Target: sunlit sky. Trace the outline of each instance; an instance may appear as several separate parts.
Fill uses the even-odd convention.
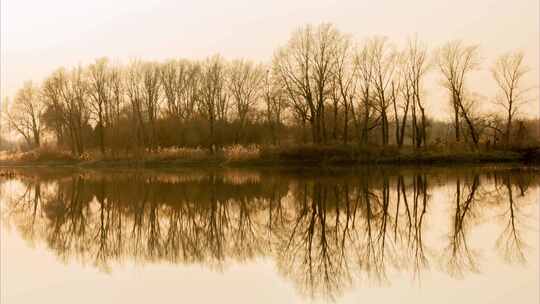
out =
[[[2,97],[12,96],[25,80],[40,81],[58,67],[89,63],[96,58],[105,56],[123,63],[135,58],[157,60],[179,57],[200,59],[218,53],[227,58],[243,57],[268,62],[276,48],[285,43],[294,29],[307,23],[332,22],[342,31],[360,39],[372,35],[385,35],[398,44],[403,43],[407,37],[417,33],[432,49],[452,39],[462,39],[467,42],[480,44],[484,62],[481,70],[471,77],[471,88],[488,97],[495,95],[495,84],[488,69],[497,55],[520,48],[525,52],[527,64],[533,69],[527,80],[528,86],[537,86],[532,95],[538,96],[539,70],[539,0],[464,0],[444,1],[422,0],[387,0],[377,1],[347,0],[343,1],[303,0],[294,1],[288,0],[257,1],[239,0],[220,1],[200,0],[196,1],[116,0],[71,1],[65,0],[1,0]],[[447,109],[444,97],[436,80],[438,76],[434,71],[426,86],[432,115],[444,116]],[[539,113],[538,97],[527,112]]]

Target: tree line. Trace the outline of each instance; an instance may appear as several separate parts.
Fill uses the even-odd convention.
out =
[[[482,101],[470,88],[469,77],[481,64],[479,47],[458,40],[449,42],[430,52],[426,43],[416,37],[410,38],[401,48],[384,37],[370,37],[360,43],[331,24],[304,25],[293,32],[288,42],[276,50],[270,63],[265,64],[243,59],[227,60],[218,55],[202,60],[177,59],[160,62],[135,60],[124,65],[102,58],[88,65],[57,69],[39,85],[27,81],[18,91],[5,112],[10,129],[20,135],[29,147],[39,147],[46,138],[76,155],[99,149],[103,154],[155,149],[174,146],[203,146],[213,150],[229,144],[279,144],[290,143],[381,145],[409,146],[420,148],[439,143],[454,144],[477,148],[483,143],[508,147],[525,136],[526,124],[519,118],[520,110],[530,99],[530,88],[526,87],[524,79],[530,69],[525,63],[523,53],[518,51],[501,55],[490,67],[499,92],[491,99],[497,110],[492,113],[484,113],[477,108]],[[438,73],[441,86],[447,93],[453,121],[440,129],[448,128],[452,134],[441,135],[436,127],[437,123],[427,110],[428,100],[424,83],[429,73]]]

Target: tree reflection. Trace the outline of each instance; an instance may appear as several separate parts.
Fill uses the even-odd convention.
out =
[[[470,247],[467,239],[468,233],[477,214],[475,213],[476,201],[476,196],[480,181],[479,175],[476,174],[472,176],[472,182],[467,179],[464,182],[461,177],[457,177],[456,181],[455,202],[455,206],[449,236],[449,245],[444,251],[449,255],[447,259],[447,266],[450,274],[458,276],[462,276],[464,271],[472,271],[477,272],[478,270],[475,254]]]
[[[517,197],[523,197],[529,187],[531,181],[519,175],[513,183],[512,175],[505,175],[501,177],[504,190],[502,192],[506,195],[506,199],[500,200],[503,211],[500,216],[503,222],[503,228],[501,233],[497,240],[496,245],[504,258],[509,262],[525,263],[526,259],[525,250],[527,246],[523,235],[524,231],[523,222],[526,217],[522,210],[523,201],[516,199],[516,192],[514,189],[518,190]]]
[[[496,239],[496,247],[508,262],[526,262],[523,200],[529,191],[538,189],[537,173],[500,170],[478,173],[473,170],[370,170],[355,172],[344,177],[327,175],[314,177],[283,173],[264,174],[221,171],[165,173],[161,172],[99,172],[67,173],[60,176],[23,173],[8,188],[6,182],[2,184],[5,223],[12,225],[28,240],[43,243],[64,261],[75,259],[83,263],[90,263],[107,272],[114,264],[129,261],[140,263],[167,262],[177,264],[198,264],[219,270],[226,268],[231,261],[242,262],[268,256],[275,261],[281,274],[294,282],[299,291],[309,296],[334,298],[362,278],[379,283],[390,283],[389,271],[409,272],[417,279],[436,257],[450,275],[461,276],[470,271],[479,271],[478,254],[468,235],[478,225],[490,219],[490,213],[496,212],[503,231]],[[441,182],[452,187],[445,201],[431,202],[434,193],[442,193]],[[447,217],[450,222],[447,232],[439,221]],[[448,236],[445,244],[436,243],[441,234]],[[424,236],[427,232],[433,236],[427,245]],[[441,207],[450,207],[450,214],[443,214]]]

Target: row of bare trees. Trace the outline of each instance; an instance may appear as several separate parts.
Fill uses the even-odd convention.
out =
[[[433,120],[427,111],[426,74],[438,71],[443,86],[448,92],[452,114],[454,140],[478,147],[482,140],[489,138],[510,146],[518,112],[528,100],[529,90],[523,82],[528,70],[521,52],[504,54],[492,66],[492,74],[500,90],[492,101],[500,108],[491,114],[478,111],[479,100],[470,87],[468,78],[480,65],[479,47],[454,40],[431,52],[417,37],[409,39],[401,49],[384,37],[369,38],[359,44],[330,24],[306,25],[293,32],[290,40],[276,51],[271,63],[266,65],[247,60],[228,61],[217,55],[202,61],[170,60],[163,63],[134,61],[124,66],[100,58],[90,65],[54,71],[39,87],[28,82],[17,93],[7,112],[7,118],[12,130],[24,138],[29,147],[39,146],[45,133],[52,135],[59,146],[68,148],[79,156],[88,148],[98,148],[103,153],[123,150],[154,149],[163,146],[206,146],[210,148],[225,144],[271,143],[278,144],[283,141],[311,141],[316,144],[356,142],[361,145],[371,144],[425,147],[430,139],[430,124]]]
[[[510,145],[513,125],[518,112],[530,99],[529,93],[532,88],[525,85],[524,78],[530,69],[524,62],[524,54],[520,52],[508,53],[498,57],[491,68],[491,72],[498,88],[497,96],[492,101],[498,108],[493,118],[477,112],[479,97],[472,93],[467,84],[467,78],[471,72],[479,69],[481,60],[478,45],[466,45],[460,41],[454,41],[447,44],[437,52],[437,63],[443,77],[443,84],[449,94],[453,111],[455,140],[459,142],[462,136],[463,120],[468,135],[477,148],[481,138],[482,128],[493,129],[497,135],[503,138],[504,145]],[[500,123],[501,118],[504,122]]]

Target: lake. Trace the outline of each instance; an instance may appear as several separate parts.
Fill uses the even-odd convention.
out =
[[[539,216],[540,172],[536,168],[504,166],[465,167],[366,167],[354,169],[299,170],[271,169],[104,169],[32,168],[3,169],[4,175],[0,179],[1,241],[1,303],[156,303],[177,301],[192,303],[539,303]]]

